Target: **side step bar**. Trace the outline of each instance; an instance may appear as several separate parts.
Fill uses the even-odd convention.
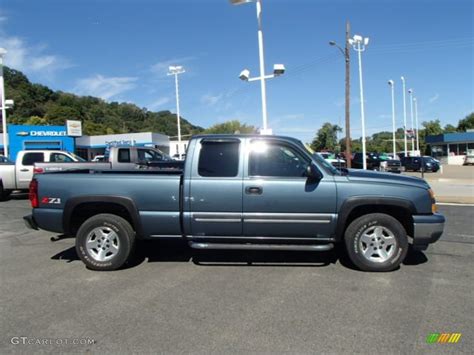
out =
[[[334,245],[331,243],[325,244],[311,245],[269,244],[251,244],[211,243],[197,242],[189,241],[189,246],[194,249],[207,250],[215,249],[222,250],[269,250],[292,251],[327,251],[333,249]]]

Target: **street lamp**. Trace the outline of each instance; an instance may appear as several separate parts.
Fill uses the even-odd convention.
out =
[[[178,75],[186,72],[182,66],[169,66],[169,71],[167,75],[169,76],[174,75],[175,79],[176,102],[177,118],[178,141],[178,146],[177,153],[180,154],[181,148],[181,137],[180,116],[180,111],[179,96],[179,92]]]
[[[415,151],[414,134],[414,118],[413,99],[413,89],[409,89],[408,92],[410,96],[410,101],[411,119],[411,130],[412,132],[411,137],[412,151]]]
[[[404,134],[404,149],[405,157],[409,156],[408,155],[407,148],[407,123],[406,100],[406,96],[405,79],[403,75],[401,78],[402,83],[403,95],[403,103],[404,123],[404,128],[403,126]]]
[[[419,128],[418,115],[418,111],[417,98],[414,98],[415,112],[415,117],[416,135],[416,143],[417,151],[420,151],[419,138]]]
[[[0,100],[1,108],[2,123],[3,137],[3,143],[4,147],[3,151],[5,157],[8,157],[8,146],[7,123],[6,111],[5,92],[5,86],[3,72],[3,58],[7,52],[4,48],[0,48],[0,84],[1,96]]]
[[[369,42],[369,37],[363,37],[359,35],[354,35],[354,37],[348,40],[349,44],[352,45],[354,50],[358,52],[359,71],[360,91],[361,114],[362,132],[362,145],[363,165],[363,169],[367,169],[366,150],[365,124],[364,99],[363,86],[362,63],[362,58],[361,54],[366,48]]]
[[[393,133],[392,131],[393,139],[393,159],[395,159],[396,153],[396,125],[395,120],[396,122],[395,115],[395,105],[394,86],[394,82],[393,80],[389,80],[388,83],[391,88],[392,108],[392,127]]]
[[[258,26],[258,35],[259,55],[260,77],[250,78],[250,72],[246,69],[241,73],[240,78],[245,81],[250,81],[259,80],[261,84],[262,117],[263,123],[263,129],[259,130],[261,134],[272,134],[272,130],[268,128],[267,121],[266,88],[265,80],[284,74],[285,69],[282,64],[276,64],[274,67],[274,75],[265,75],[264,51],[262,23],[262,0],[230,0],[230,3],[234,5],[239,5],[254,2],[256,3],[256,7]]]
[[[340,46],[334,41],[330,41],[328,45],[334,46],[339,49],[343,56],[345,60],[345,117],[346,145],[345,156],[346,160],[347,168],[351,168],[351,149],[350,126],[350,53],[348,39],[349,41],[350,29],[350,24],[347,20],[346,25],[346,32],[345,47],[344,49]]]

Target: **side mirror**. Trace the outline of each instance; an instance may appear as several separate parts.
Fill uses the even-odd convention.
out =
[[[308,165],[306,169],[306,175],[309,179],[313,180],[318,181],[322,179],[322,175],[321,173],[313,163],[312,163]]]

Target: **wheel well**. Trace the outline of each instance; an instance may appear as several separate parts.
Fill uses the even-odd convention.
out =
[[[358,206],[353,209],[348,216],[345,223],[341,237],[341,240],[344,236],[345,231],[352,221],[359,217],[372,213],[383,213],[391,216],[398,220],[402,225],[405,229],[408,236],[413,236],[414,224],[413,218],[411,212],[407,209],[399,206],[383,205],[361,205],[363,206]]]
[[[104,213],[113,214],[121,217],[128,221],[135,231],[135,227],[133,219],[128,210],[123,206],[117,203],[105,202],[87,202],[77,205],[72,211],[71,216],[69,222],[69,230],[70,234],[74,236],[82,224],[88,219],[98,214]]]

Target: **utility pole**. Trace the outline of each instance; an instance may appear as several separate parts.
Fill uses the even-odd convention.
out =
[[[345,156],[348,169],[351,168],[351,160],[352,156],[351,151],[350,124],[350,47],[351,43],[350,34],[350,25],[349,21],[346,21],[346,30],[345,47],[344,49],[339,46],[336,41],[330,41],[329,45],[337,47],[344,57],[345,61],[345,121],[346,143]]]
[[[350,120],[350,49],[349,45],[350,33],[350,22],[346,20],[346,28],[345,51],[345,106],[345,120],[346,142],[346,146],[345,155],[347,167],[351,169],[351,161],[352,157],[351,150]]]

